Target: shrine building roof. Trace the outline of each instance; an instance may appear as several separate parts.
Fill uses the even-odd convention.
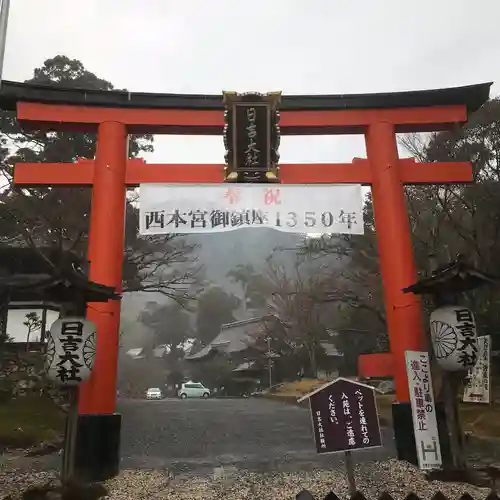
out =
[[[433,272],[431,276],[425,277],[419,280],[415,283],[403,289],[403,293],[411,293],[418,295],[453,294],[469,291],[484,285],[500,285],[500,280],[498,277],[485,273],[475,268],[465,261],[464,257],[460,256],[455,260],[440,267]]]
[[[10,302],[20,302],[27,303],[44,302],[61,303],[67,301],[72,294],[83,296],[87,302],[101,302],[110,299],[117,299],[121,296],[116,293],[114,288],[90,281],[81,268],[81,259],[75,254],[71,252],[61,252],[57,249],[47,248],[15,247],[0,245],[0,292],[8,292]]]

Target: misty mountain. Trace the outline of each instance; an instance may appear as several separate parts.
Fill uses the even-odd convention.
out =
[[[227,276],[228,272],[239,264],[251,264],[257,272],[264,272],[266,267],[266,259],[274,254],[285,267],[293,265],[295,261],[294,249],[302,243],[304,236],[300,234],[282,232],[267,228],[244,228],[233,231],[214,234],[189,235],[188,241],[199,245],[197,252],[200,264],[203,264],[205,271],[205,279],[234,292],[238,287]]]
[[[194,234],[186,237],[187,243],[198,245],[196,253],[199,262],[204,268],[204,279],[237,294],[241,291],[239,285],[232,282],[227,276],[228,271],[240,264],[252,264],[257,272],[264,271],[267,259],[276,248],[290,249],[279,252],[280,261],[285,265],[293,265],[295,258],[293,250],[303,241],[303,235],[292,233],[287,233],[265,228],[244,228],[233,231],[214,234]],[[122,316],[127,323],[127,331],[131,328],[135,319],[145,306],[148,301],[163,303],[169,300],[157,293],[136,292],[132,294],[124,294],[122,301]]]
[[[220,286],[242,298],[242,289],[240,285],[231,281],[226,274],[239,264],[251,264],[257,272],[264,272],[266,267],[266,259],[274,253],[276,261],[285,267],[292,269],[296,262],[296,256],[294,251],[304,240],[304,234],[287,233],[265,228],[244,228],[233,231],[214,234],[201,234],[191,235],[187,237],[188,242],[199,245],[196,252],[199,262],[204,268],[204,280]],[[147,328],[136,319],[149,300],[164,304],[167,300],[161,293],[136,292],[131,294],[124,294],[122,301],[122,330],[125,334],[122,338],[122,346],[127,348],[136,347],[147,337],[149,333]],[[304,264],[304,268],[311,272],[321,268],[322,272],[344,266],[347,262],[331,257],[327,257]],[[234,311],[238,319],[242,319],[243,311]]]

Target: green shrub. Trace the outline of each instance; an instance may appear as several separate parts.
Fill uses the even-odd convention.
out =
[[[55,439],[63,432],[65,419],[65,414],[56,406],[52,400],[46,397],[29,394],[25,396],[11,399],[5,403],[0,403],[0,448],[17,447],[25,447],[37,445],[45,441],[49,441]]]

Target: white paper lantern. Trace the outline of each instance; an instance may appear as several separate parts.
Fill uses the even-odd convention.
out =
[[[478,345],[475,319],[473,313],[467,307],[458,306],[447,306],[439,308],[432,312],[430,318],[430,327],[431,335],[435,356],[438,363],[445,371],[465,371],[470,369],[476,364],[478,353]]]
[[[63,386],[74,386],[79,384],[90,376],[96,352],[96,328],[94,323],[81,317],[67,317],[56,320],[51,327],[48,337],[46,356],[46,368],[48,377]]]

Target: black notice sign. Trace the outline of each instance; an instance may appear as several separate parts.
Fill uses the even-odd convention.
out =
[[[345,379],[341,378],[313,393],[309,397],[311,414],[317,452],[320,454],[356,450],[381,446],[382,443],[374,389],[367,385]]]

